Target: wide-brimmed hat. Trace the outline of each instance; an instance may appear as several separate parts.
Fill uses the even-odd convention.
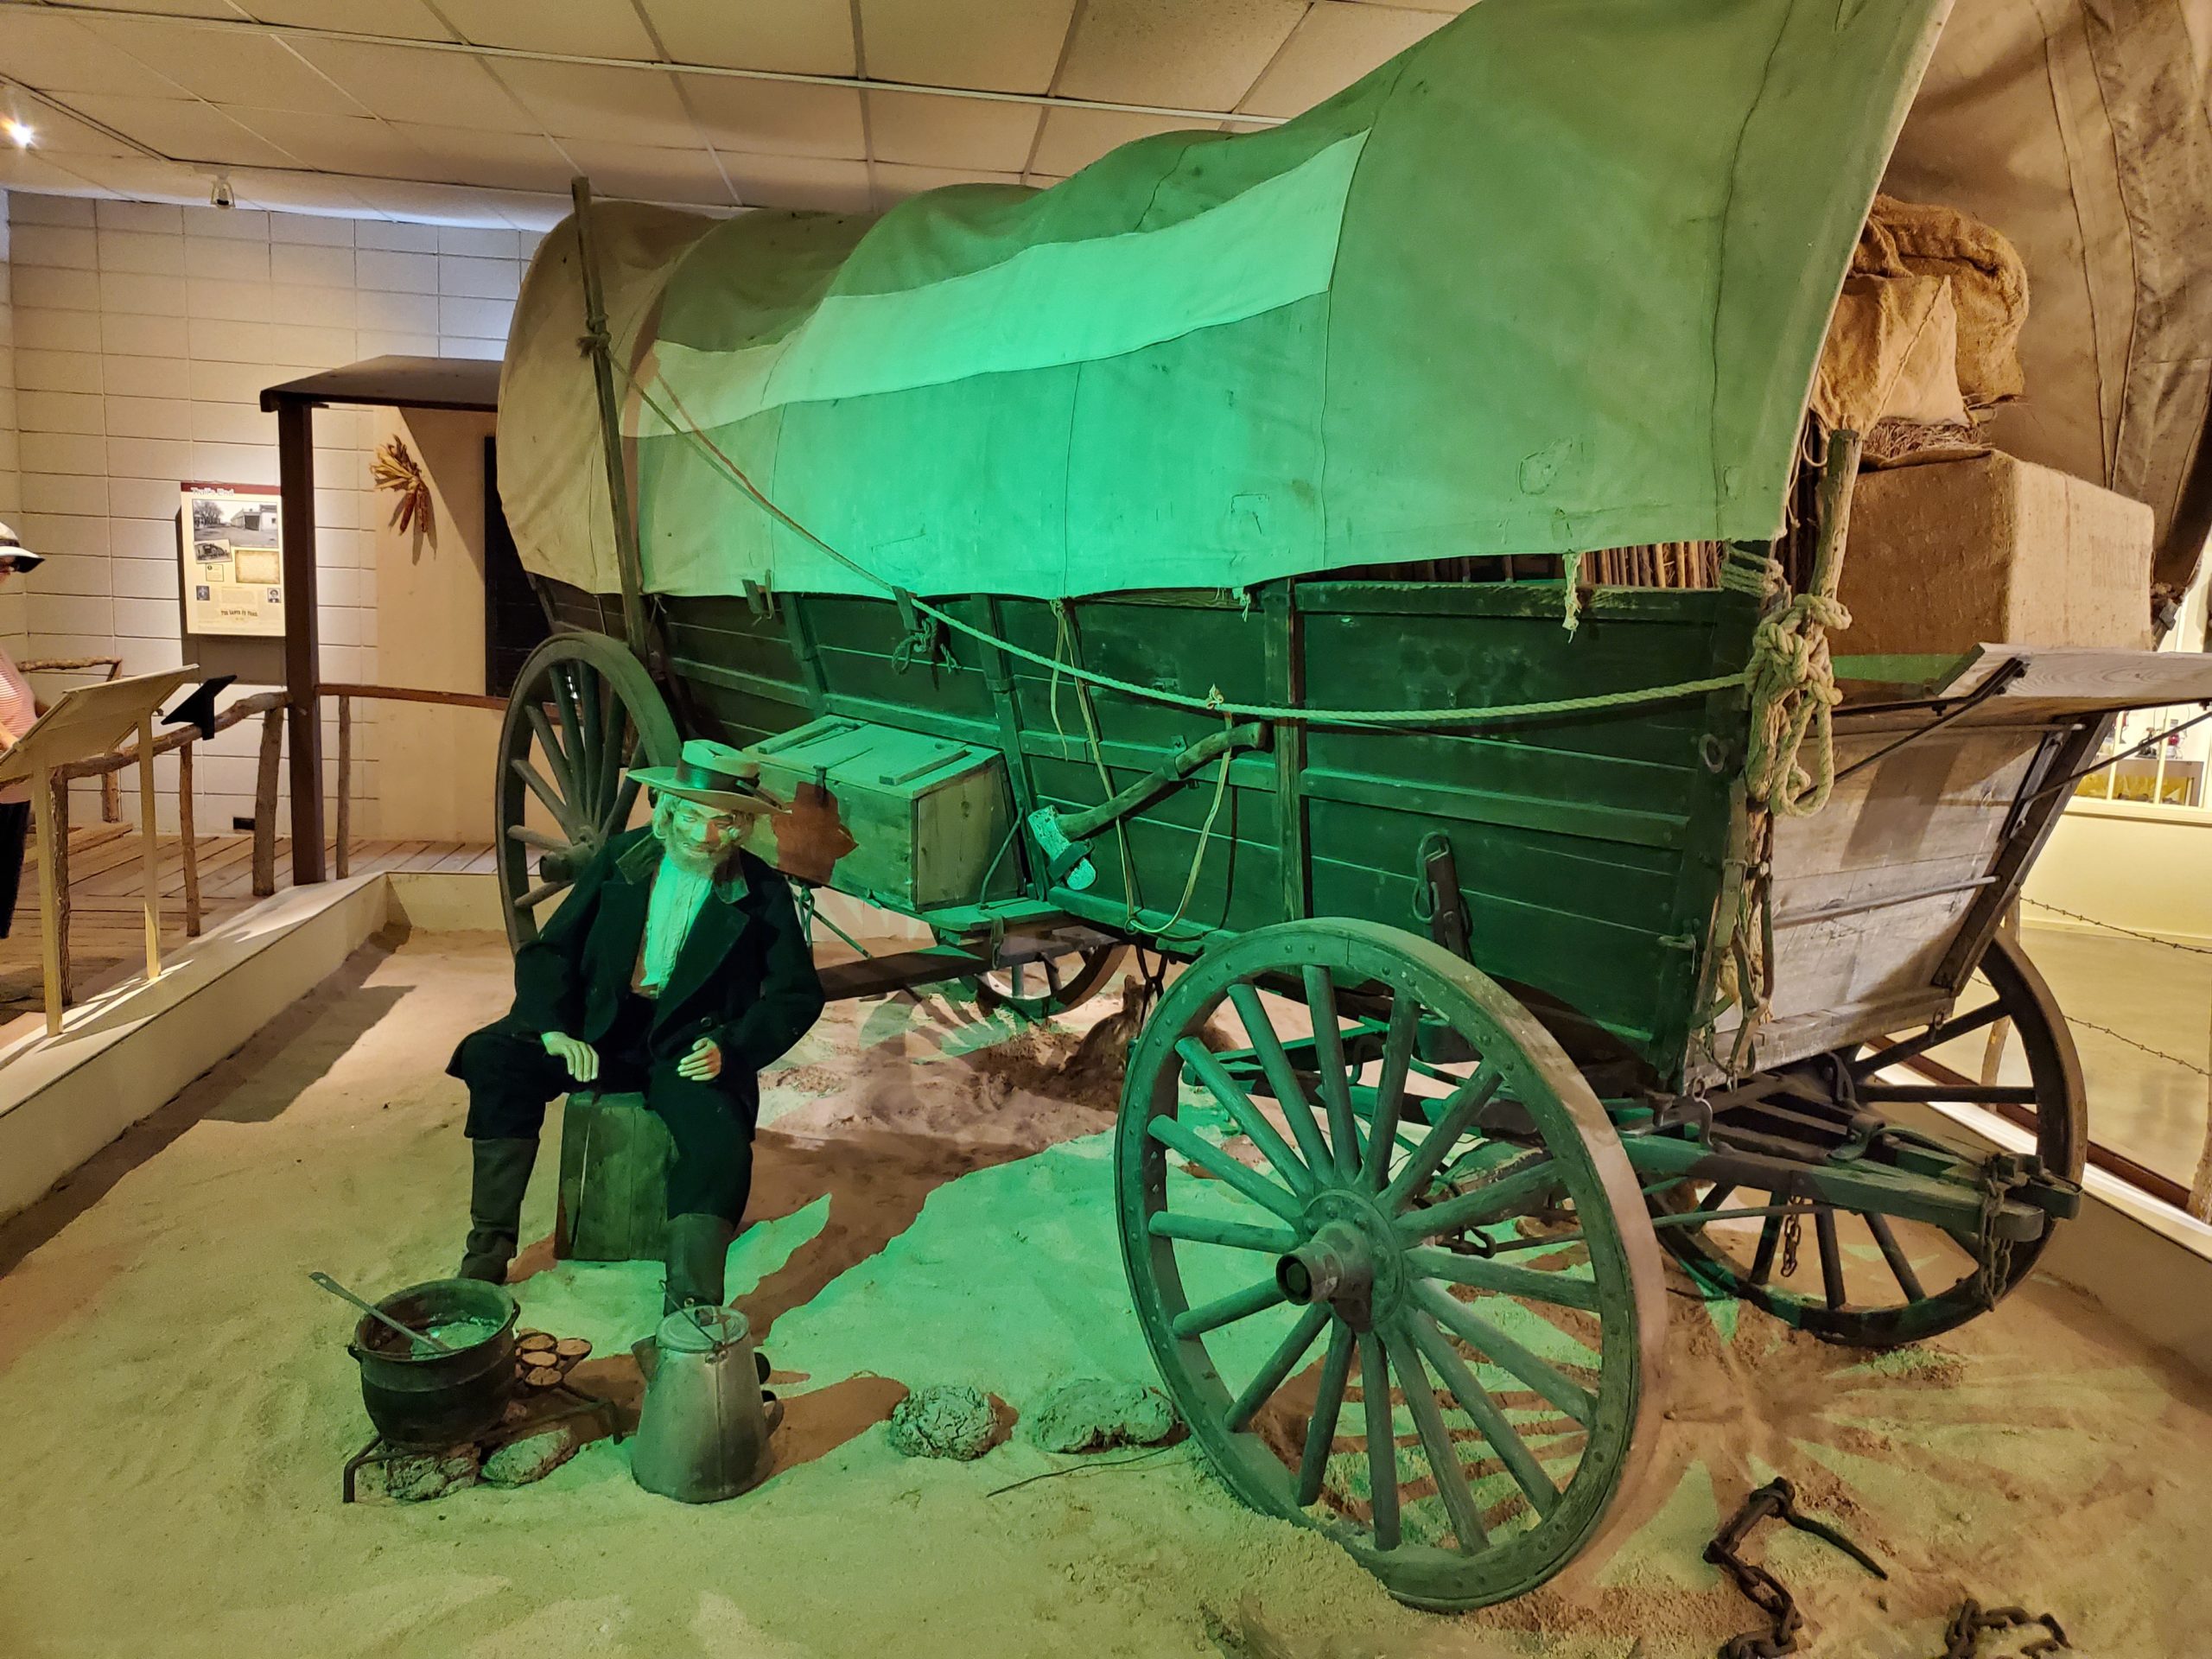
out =
[[[690,801],[720,810],[734,812],[763,812],[774,804],[753,789],[759,766],[739,749],[712,741],[695,738],[683,743],[678,765],[669,768],[630,768],[625,775],[659,794]]]
[[[0,524],[0,568],[26,572],[43,563],[43,556],[37,555],[23,546],[15,531],[5,524]]]

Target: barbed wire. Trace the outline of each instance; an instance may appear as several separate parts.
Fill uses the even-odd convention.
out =
[[[2068,1025],[2101,1033],[2147,1054],[2207,1077],[2212,1077],[2212,1069],[2142,1043],[2112,1028],[2071,1014],[2065,1014]]]
[[[2212,948],[2186,944],[2155,934],[2106,922],[2063,907],[2023,896],[2020,902],[2034,908],[2067,917],[2096,928],[2150,942],[2189,953],[2212,956]]]

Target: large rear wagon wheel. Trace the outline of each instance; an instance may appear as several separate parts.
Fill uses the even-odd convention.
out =
[[[1253,1509],[1323,1530],[1408,1603],[1444,1611],[1490,1604],[1542,1584],[1590,1542],[1647,1438],[1665,1314],[1658,1250],[1632,1173],[1603,1108],[1564,1053],[1523,1007],[1465,961],[1419,937],[1373,922],[1326,919],[1272,925],[1206,952],[1169,988],[1132,1052],[1116,1138],[1120,1238],[1140,1320],[1169,1392],[1221,1478]],[[1208,1044],[1226,1027],[1247,1051],[1219,1055]],[[1470,1056],[1437,1065],[1424,1052]]]
[[[556,902],[607,841],[628,825],[639,787],[622,775],[630,766],[676,765],[681,747],[674,721],[646,670],[624,645],[602,635],[578,632],[556,635],[538,646],[525,662],[509,699],[499,743],[495,861],[510,942],[516,947],[537,938],[542,907]],[[529,823],[533,801],[542,812],[541,825]]]
[[[1986,1311],[2028,1276],[2059,1223],[2049,1218],[2038,1237],[2007,1246],[1994,1283],[1983,1282],[1984,1240],[1926,1224],[1811,1205],[1802,1249],[1789,1247],[1784,1217],[1663,1229],[1666,1243],[1704,1287],[1742,1299],[1824,1339],[1848,1345],[1885,1348],[1940,1335]],[[1922,1033],[1840,1052],[1832,1062],[1851,1079],[1858,1105],[1888,1116],[1913,1105],[1970,1102],[2029,1116],[2037,1156],[2047,1172],[2078,1184],[2083,1175],[2088,1146],[2085,1084],[2070,1032],[2047,984],[2018,944],[1999,936],[1949,1014]],[[1981,1034],[2007,1021],[2006,1072],[1989,1085],[1967,1077],[1928,1076],[1904,1063],[1957,1041],[1980,1050]],[[1662,1202],[1676,1211],[1751,1207],[1779,1202],[1774,1196],[1696,1179],[1668,1192]]]

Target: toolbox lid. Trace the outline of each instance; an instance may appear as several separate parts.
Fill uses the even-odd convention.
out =
[[[841,783],[900,793],[919,793],[997,760],[998,751],[890,726],[837,716],[827,716],[751,746],[744,752],[766,767],[801,774],[825,773]]]

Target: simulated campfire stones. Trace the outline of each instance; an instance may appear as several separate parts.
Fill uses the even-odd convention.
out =
[[[430,1501],[478,1484],[482,1458],[479,1448],[472,1443],[445,1452],[398,1457],[383,1465],[378,1471],[385,1494],[397,1502],[409,1503]]]
[[[480,1474],[486,1484],[504,1487],[519,1486],[541,1479],[575,1456],[582,1444],[573,1426],[563,1421],[501,1446],[484,1459]]]
[[[1180,1423],[1171,1403],[1159,1390],[1140,1384],[1114,1382],[1096,1377],[1077,1377],[1056,1385],[1027,1415],[1027,1437],[1043,1450],[1068,1453],[1092,1452],[1125,1446],[1157,1444],[1173,1434]]]
[[[983,1455],[994,1443],[996,1429],[995,1414],[989,1400],[982,1391],[964,1385],[935,1385],[913,1391],[893,1408],[886,1432],[893,1448],[905,1455],[972,1460]]]

